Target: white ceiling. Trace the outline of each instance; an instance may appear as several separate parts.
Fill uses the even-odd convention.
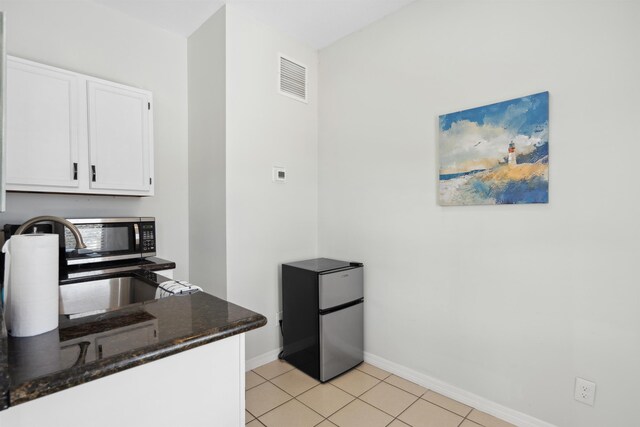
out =
[[[92,0],[101,4],[183,36],[187,37],[227,2],[245,8],[258,20],[275,27],[316,49],[321,49],[341,38],[356,31],[412,2],[414,0]]]

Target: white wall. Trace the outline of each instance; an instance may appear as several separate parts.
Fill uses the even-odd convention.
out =
[[[158,256],[177,262],[176,278],[188,279],[188,206],[187,135],[187,44],[185,39],[89,1],[44,1],[0,0],[0,10],[5,10],[7,30],[7,50],[9,54],[152,91],[154,96],[155,180],[155,197],[144,198],[7,193],[7,212],[0,214],[0,224],[21,222],[35,215],[50,214],[68,217],[145,215],[157,217]]]
[[[230,3],[227,7],[227,143],[226,147],[227,219],[227,294],[229,300],[268,316],[268,325],[247,334],[246,351],[248,359],[280,348],[276,315],[280,308],[280,293],[279,276],[281,263],[317,256],[317,52],[271,28],[256,21],[240,8]],[[277,93],[278,69],[278,53],[282,53],[308,66],[309,78],[309,104],[302,103]],[[284,166],[287,172],[287,183],[272,183],[272,166]]]
[[[506,406],[560,426],[616,426],[637,424],[635,384],[639,381],[640,327],[640,289],[636,267],[640,253],[640,195],[637,176],[640,63],[638,51],[640,4],[636,2],[418,1],[397,13],[320,51],[319,163],[319,255],[365,262],[366,351]],[[436,205],[438,115],[539,92],[550,91],[550,203],[546,205],[443,207]],[[594,408],[573,401],[574,376],[586,377],[599,385]]]
[[[201,286],[208,292],[222,298],[226,297],[226,169],[225,161],[226,125],[226,14],[224,6],[188,38],[189,129],[189,255],[190,267],[189,276],[191,281]]]

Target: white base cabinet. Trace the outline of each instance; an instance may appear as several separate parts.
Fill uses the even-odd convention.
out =
[[[27,60],[9,56],[7,60],[7,90],[6,147],[7,190],[11,191],[146,196],[153,196],[153,141],[152,94],[148,91],[111,82]]]
[[[84,427],[143,426],[166,427],[184,426],[195,427],[239,427],[245,425],[244,377],[244,334],[240,334],[80,385],[8,409],[0,412],[0,427],[30,427],[39,426],[62,427]]]

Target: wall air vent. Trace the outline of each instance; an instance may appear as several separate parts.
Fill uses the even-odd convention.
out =
[[[279,93],[284,95],[306,103],[307,101],[307,67],[296,62],[295,61],[280,54],[279,57]]]

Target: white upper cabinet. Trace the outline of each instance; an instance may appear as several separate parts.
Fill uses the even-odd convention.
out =
[[[119,85],[87,81],[89,121],[88,129],[91,170],[91,178],[90,187],[94,189],[115,190],[135,190],[147,192],[151,189],[150,160],[150,130],[149,121],[151,102],[148,93],[124,88]]]
[[[67,193],[143,196],[154,195],[153,175],[152,94],[147,91],[13,57],[8,57],[7,92],[7,190]]]
[[[7,70],[7,89],[6,176],[8,189],[20,189],[20,187],[39,186],[49,188],[53,191],[61,191],[78,188],[77,166],[78,162],[78,79],[76,75],[47,67],[9,60]]]

